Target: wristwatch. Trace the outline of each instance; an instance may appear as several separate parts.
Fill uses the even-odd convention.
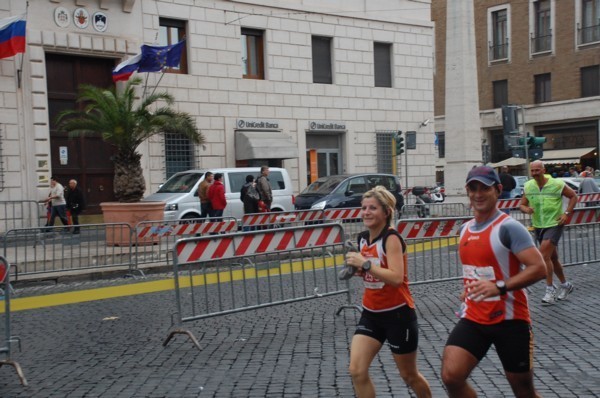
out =
[[[565,210],[564,215],[568,215],[566,216],[570,215],[571,212],[567,211],[566,212]]]
[[[362,269],[362,271],[367,272],[371,269],[371,265],[372,265],[370,260],[368,260],[364,262],[361,267]]]
[[[507,289],[506,284],[504,280],[497,280],[495,284],[499,291],[501,296],[503,296],[507,294]]]

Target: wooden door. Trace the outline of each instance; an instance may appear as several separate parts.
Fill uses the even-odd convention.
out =
[[[56,116],[65,109],[81,109],[81,104],[77,104],[76,100],[80,84],[90,84],[101,87],[108,87],[112,85],[111,71],[114,67],[114,60],[108,59],[61,55],[57,54],[46,54],[49,117],[50,125],[51,168],[53,176],[57,177],[59,182],[66,187],[70,179],[76,179],[80,188],[84,194],[87,205],[86,214],[101,214],[100,203],[115,200],[113,189],[114,167],[112,160],[114,149],[103,141],[100,136],[90,136],[71,138],[65,133],[56,130]]]

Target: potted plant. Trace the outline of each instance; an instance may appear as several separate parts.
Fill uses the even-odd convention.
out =
[[[183,135],[197,144],[203,144],[204,138],[195,125],[193,118],[187,113],[175,111],[172,107],[175,98],[167,92],[153,93],[138,100],[135,88],[141,84],[142,79],[137,77],[128,81],[121,92],[115,88],[107,89],[82,84],[77,101],[84,104],[84,111],[67,110],[60,113],[57,120],[59,129],[68,132],[70,136],[90,134],[100,134],[105,142],[115,147],[114,164],[114,193],[118,203],[101,203],[105,223],[126,222],[133,226],[139,221],[150,220],[159,220],[163,218],[164,202],[140,202],[146,190],[141,161],[141,155],[137,150],[138,146],[147,139],[157,134],[172,133]],[[125,241],[107,243],[123,244]],[[130,238],[124,236],[129,244]],[[136,213],[140,207],[142,213]],[[130,216],[125,219],[121,216]]]

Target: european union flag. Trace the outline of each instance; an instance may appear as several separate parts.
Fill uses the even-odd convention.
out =
[[[141,50],[141,60],[139,64],[138,72],[157,72],[166,67],[177,67],[180,63],[182,52],[185,44],[185,40],[172,45],[162,46],[142,45]]]

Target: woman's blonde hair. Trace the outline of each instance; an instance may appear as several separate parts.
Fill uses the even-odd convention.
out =
[[[386,209],[388,214],[386,218],[388,225],[391,225],[392,218],[394,214],[396,203],[396,199],[392,193],[383,186],[379,185],[363,194],[363,199],[368,198],[375,198],[379,203],[382,207]]]

